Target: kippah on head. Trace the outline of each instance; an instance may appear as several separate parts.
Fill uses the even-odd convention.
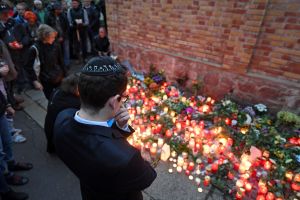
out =
[[[112,75],[120,72],[124,72],[124,68],[122,66],[109,56],[100,56],[92,58],[87,62],[87,64],[81,69],[81,73],[86,75],[95,76],[103,76]]]

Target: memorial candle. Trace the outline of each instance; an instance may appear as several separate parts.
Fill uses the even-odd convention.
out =
[[[250,192],[252,189],[252,185],[248,182],[246,183],[245,184],[245,188],[247,192]]]
[[[157,152],[157,143],[153,143],[150,149],[150,152],[152,156],[155,156]]]
[[[178,166],[183,166],[184,162],[184,158],[182,156],[178,156],[177,161]]]
[[[164,143],[164,139],[162,138],[158,138],[158,143],[157,144],[160,149],[162,147]]]

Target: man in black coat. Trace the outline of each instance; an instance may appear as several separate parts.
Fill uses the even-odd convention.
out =
[[[104,27],[101,27],[100,26],[98,35],[94,37],[93,42],[93,51],[94,55],[97,55],[101,56],[106,55],[110,55],[110,42],[108,37],[107,36],[106,31]]]
[[[61,112],[56,119],[54,130],[54,142],[57,154],[79,179],[81,187],[82,197],[83,200],[97,200],[101,199],[110,200],[142,200],[143,198],[141,191],[150,186],[156,177],[156,173],[149,163],[143,159],[139,150],[133,147],[127,142],[126,138],[134,131],[127,123],[129,116],[127,110],[123,105],[127,99],[126,92],[127,80],[126,71],[118,63],[108,56],[93,58],[82,68],[78,86],[81,102],[81,107],[79,111],[75,109],[68,109]]]
[[[53,133],[54,125],[57,115],[62,111],[68,108],[72,108],[79,109],[80,107],[80,102],[78,90],[78,81],[79,77],[75,74],[71,74],[63,80],[61,86],[52,92],[51,96],[49,102],[48,100],[47,113],[45,119],[44,130],[46,135],[47,141],[47,152],[50,153],[55,153],[55,150],[53,142]]]

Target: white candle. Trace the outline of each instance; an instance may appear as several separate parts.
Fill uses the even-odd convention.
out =
[[[155,156],[157,152],[157,143],[153,143],[150,149],[150,152],[152,156]]]
[[[159,148],[161,148],[162,147],[164,143],[164,139],[162,138],[158,138],[158,143],[157,143]]]
[[[187,158],[188,157],[188,153],[186,152],[182,152],[182,154],[183,158]]]
[[[181,166],[177,166],[177,172],[180,173],[182,172],[182,167]]]
[[[171,155],[172,157],[176,157],[177,155],[176,151],[172,151]]]
[[[184,158],[182,156],[178,156],[177,162],[178,166],[183,166],[184,162]]]

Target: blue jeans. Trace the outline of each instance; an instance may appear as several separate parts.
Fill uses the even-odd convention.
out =
[[[3,173],[6,172],[8,172],[7,163],[8,162],[14,162],[13,154],[12,149],[12,136],[10,132],[9,132],[7,119],[6,118],[3,114],[0,118],[0,168]]]

